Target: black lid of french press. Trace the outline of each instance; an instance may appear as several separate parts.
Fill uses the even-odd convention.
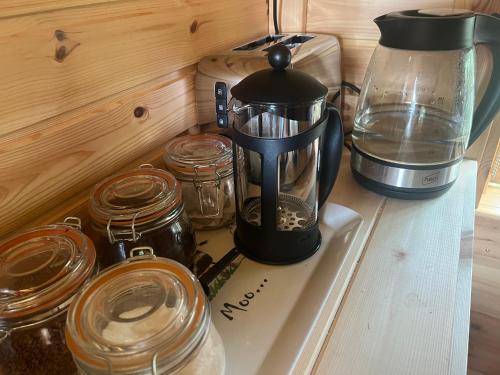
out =
[[[410,10],[394,12],[379,17],[374,20],[381,32],[379,43],[384,46],[398,49],[413,50],[454,50],[472,47],[474,40],[475,15],[472,11],[466,10],[440,9],[429,9],[427,10]]]
[[[258,71],[245,78],[231,89],[232,96],[239,100],[247,103],[287,105],[297,105],[308,104],[325,98],[328,92],[327,88],[312,76],[294,69],[286,69],[291,61],[291,53],[289,48],[282,44],[277,44],[270,49],[268,55],[268,60],[272,68]]]

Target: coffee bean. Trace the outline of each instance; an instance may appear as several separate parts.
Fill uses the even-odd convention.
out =
[[[9,336],[0,343],[0,375],[53,375],[57,374],[71,375],[77,373],[76,367],[72,359],[71,354],[66,346],[64,331],[66,316],[66,311],[48,321],[28,329],[21,329],[13,330]]]

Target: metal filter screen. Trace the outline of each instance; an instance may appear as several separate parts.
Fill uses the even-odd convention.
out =
[[[280,193],[278,202],[278,217],[277,230],[282,231],[303,230],[315,224],[315,222],[310,214],[312,211],[308,204],[300,199],[290,195]],[[260,198],[252,198],[245,203],[244,208],[241,214],[246,221],[254,225],[259,226],[261,225],[261,202]]]

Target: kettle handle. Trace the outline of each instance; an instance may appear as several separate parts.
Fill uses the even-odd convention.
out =
[[[339,171],[343,148],[343,130],[342,121],[339,112],[333,106],[329,105],[327,108],[328,112],[328,120],[324,135],[322,152],[320,155],[320,184],[318,198],[319,208],[325,203],[333,187]]]
[[[475,44],[486,44],[490,48],[492,56],[493,64],[490,80],[483,97],[476,109],[473,118],[473,123],[469,140],[470,147],[474,142],[489,125],[497,113],[500,106],[500,15],[491,15],[477,14],[475,26]]]

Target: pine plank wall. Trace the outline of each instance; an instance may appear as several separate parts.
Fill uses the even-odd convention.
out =
[[[59,219],[58,213],[76,211],[81,207],[91,186],[111,173],[158,156],[166,140],[196,124],[193,86],[196,64],[201,57],[238,44],[266,33],[268,28],[268,6],[265,0],[4,0],[0,4],[0,186],[0,237],[22,226]]]

